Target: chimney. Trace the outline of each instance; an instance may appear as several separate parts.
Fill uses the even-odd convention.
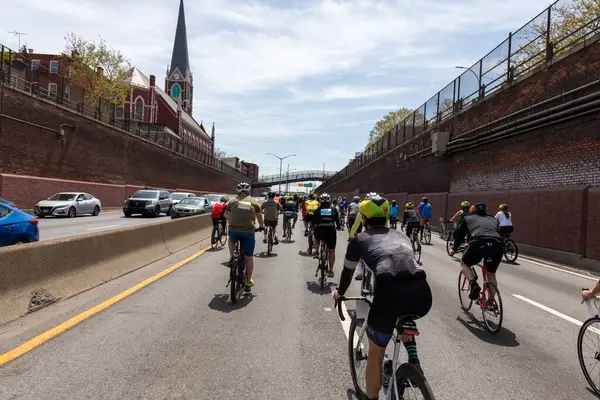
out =
[[[155,75],[150,75],[150,87],[155,87],[155,83],[156,79]]]
[[[33,54],[34,52],[34,50],[30,48],[28,50],[29,54]]]
[[[101,67],[97,67],[97,69],[96,70],[99,75],[103,75],[103,68]]]

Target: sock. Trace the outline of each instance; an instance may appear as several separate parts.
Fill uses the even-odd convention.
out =
[[[418,365],[420,364],[418,356],[416,342],[413,337],[411,341],[403,343],[406,349],[407,350],[409,363]]]

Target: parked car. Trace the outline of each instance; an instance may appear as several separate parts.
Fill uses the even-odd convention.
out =
[[[34,206],[34,214],[39,218],[43,218],[47,216],[55,216],[68,217],[72,218],[78,215],[91,214],[95,216],[99,215],[101,208],[101,201],[88,193],[78,192],[61,192],[52,196],[46,200],[41,201]]]
[[[213,206],[220,201],[220,198],[226,194],[209,194],[205,196],[208,200]],[[230,200],[233,197],[229,196],[228,196]]]
[[[195,197],[197,196],[193,193],[185,192],[175,192],[171,193],[172,200],[172,204],[173,206],[177,204],[183,199],[190,197]]]
[[[6,246],[23,243],[35,242],[39,241],[38,219],[4,202],[0,202],[0,246]]]
[[[12,201],[5,199],[1,197],[0,198],[0,203],[2,203],[7,204],[16,208],[18,208],[18,206]]]
[[[173,207],[171,214],[172,219],[183,217],[187,216],[196,215],[207,213],[212,211],[213,207],[209,200],[205,197],[189,197],[181,200],[178,204]]]
[[[157,217],[162,213],[170,214],[172,205],[172,199],[170,194],[167,190],[143,189],[135,192],[134,194],[124,201],[123,210],[125,217],[129,217],[134,214],[141,214],[144,216],[150,216]]]

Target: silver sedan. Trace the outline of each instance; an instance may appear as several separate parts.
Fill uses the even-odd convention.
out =
[[[96,216],[101,212],[101,201],[88,193],[78,192],[62,192],[54,195],[45,200],[40,201],[34,208],[34,214],[39,218],[43,218],[47,216],[66,217],[72,218],[78,215],[89,214]]]
[[[178,204],[173,206],[171,213],[171,218],[174,219],[182,217],[202,214],[207,213],[212,211],[213,207],[209,200],[205,197],[189,197],[181,200]]]

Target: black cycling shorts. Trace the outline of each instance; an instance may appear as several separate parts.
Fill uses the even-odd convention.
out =
[[[468,266],[473,266],[478,264],[483,260],[486,268],[488,272],[492,273],[496,272],[502,259],[504,251],[503,242],[497,239],[483,238],[479,238],[470,242],[462,258],[462,262]]]
[[[315,239],[319,241],[325,241],[328,249],[335,249],[336,246],[337,234],[335,226],[329,226],[319,226],[315,228],[314,233]]]
[[[421,226],[420,227],[420,223],[416,222],[418,223],[410,223],[405,226],[406,233],[409,238],[410,238],[413,231],[414,230],[419,230]]]
[[[373,303],[370,308],[367,323],[367,334],[370,340],[380,347],[386,347],[392,336],[398,318],[404,315],[412,314],[421,317],[425,316],[431,308],[432,304],[432,293],[426,280],[424,279],[402,280],[383,280],[376,282],[374,292]]]
[[[502,237],[507,237],[511,233],[514,231],[514,227],[512,226],[502,226],[498,228]]]

